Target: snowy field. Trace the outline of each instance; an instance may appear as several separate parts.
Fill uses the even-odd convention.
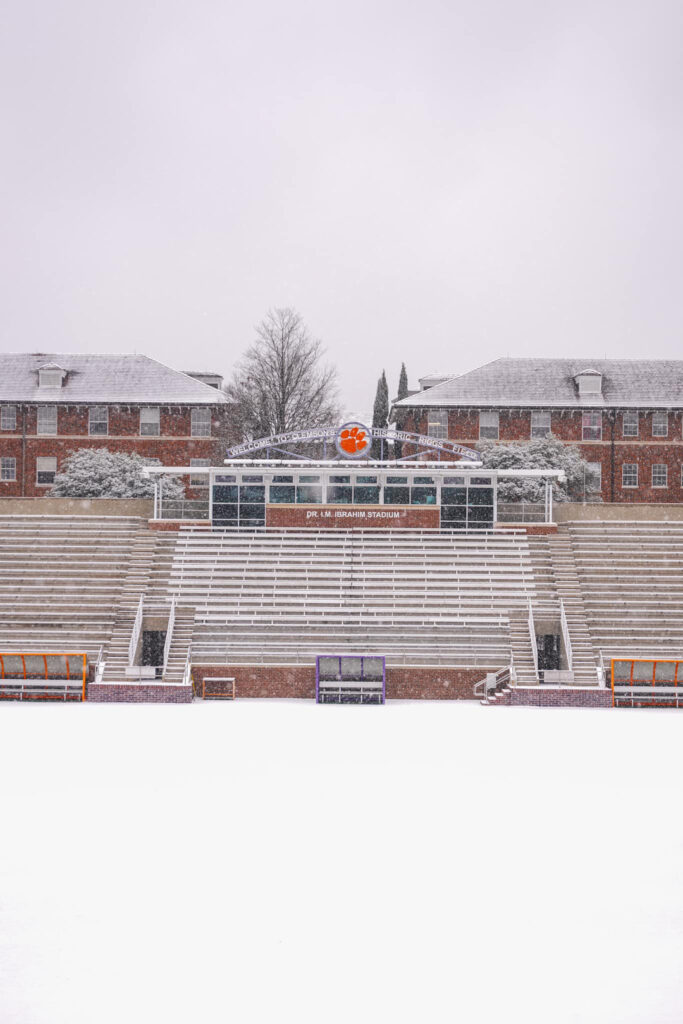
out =
[[[232,1024],[404,1022],[658,1024],[683,1020],[683,817],[681,803],[683,712],[662,711],[538,710],[427,702],[373,707],[320,707],[293,701],[177,706],[0,706],[2,829],[0,845],[0,1021],[4,1024]]]

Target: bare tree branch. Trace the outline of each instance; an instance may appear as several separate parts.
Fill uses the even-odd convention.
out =
[[[243,440],[334,423],[339,416],[337,374],[335,367],[322,365],[324,350],[320,341],[311,337],[300,315],[290,308],[270,310],[256,328],[256,338],[237,365],[233,378],[225,391],[234,404],[235,425]]]

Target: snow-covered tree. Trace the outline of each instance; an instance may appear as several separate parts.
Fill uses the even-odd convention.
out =
[[[87,498],[148,498],[154,495],[154,483],[152,478],[142,476],[144,466],[160,466],[159,460],[144,458],[136,454],[119,453],[101,449],[79,449],[68,457],[57,474],[49,494],[56,497]],[[184,498],[184,485],[176,478],[164,476],[163,488],[165,498]]]
[[[562,469],[567,477],[564,483],[553,481],[553,499],[562,502],[582,500],[589,491],[592,497],[600,497],[592,490],[591,467],[582,457],[578,447],[566,444],[551,435],[544,438],[518,444],[502,444],[494,442],[481,442],[478,447],[484,467],[488,469]],[[545,483],[542,479],[527,478],[523,479],[500,480],[498,486],[498,499],[504,502],[543,502]]]

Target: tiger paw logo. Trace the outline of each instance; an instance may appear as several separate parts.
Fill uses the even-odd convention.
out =
[[[372,441],[368,428],[360,423],[347,423],[342,426],[338,432],[336,442],[337,449],[342,456],[349,458],[359,458],[369,453]]]

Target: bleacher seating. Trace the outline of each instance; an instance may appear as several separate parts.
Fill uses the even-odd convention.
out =
[[[5,651],[32,652],[84,651],[92,661],[110,637],[116,612],[130,565],[135,539],[148,531],[141,519],[86,516],[7,516],[0,518],[0,649]]]
[[[610,658],[623,656],[642,657],[653,656],[683,658],[683,522],[667,521],[592,521],[566,523],[559,531],[569,536],[588,625],[594,646],[602,652],[607,666]]]
[[[434,532],[338,530],[241,533],[181,529],[170,579],[170,589],[182,602],[195,606],[197,619],[193,649],[194,663],[295,663],[329,651],[386,654],[389,664],[502,665],[509,661],[508,611],[525,605],[535,589],[526,534],[507,531],[457,535]]]

